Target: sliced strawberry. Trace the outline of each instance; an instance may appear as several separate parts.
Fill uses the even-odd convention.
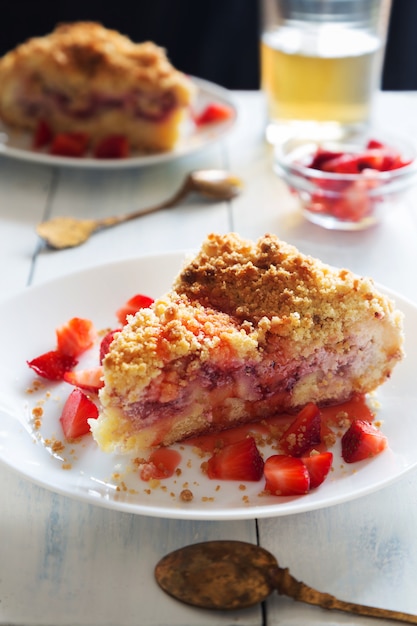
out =
[[[40,376],[49,380],[58,381],[64,379],[64,374],[76,366],[78,361],[71,355],[64,354],[59,351],[54,350],[43,354],[27,362],[29,366]]]
[[[119,322],[123,325],[127,323],[127,315],[133,315],[140,309],[149,307],[154,301],[152,298],[142,294],[137,294],[129,299],[122,307],[117,310],[116,315]]]
[[[116,333],[120,332],[121,329],[116,329],[108,332],[103,338],[100,344],[100,352],[99,357],[100,363],[101,365],[103,361],[110,348],[110,346],[114,339]]]
[[[221,449],[210,458],[207,463],[207,473],[210,479],[215,479],[249,481],[258,481],[262,477],[264,462],[257,448],[255,441],[251,436],[237,442],[227,445]]]
[[[387,447],[388,443],[387,437],[377,428],[372,423],[358,419],[353,421],[351,425],[343,436],[341,441],[342,449],[342,457],[346,463],[352,463],[373,457],[383,451]]]
[[[56,329],[57,344],[57,348],[61,353],[75,357],[80,355],[93,346],[97,335],[95,328],[91,320],[82,318],[75,317]]]
[[[39,149],[49,144],[52,140],[53,136],[53,132],[50,126],[45,120],[42,119],[38,121],[34,134],[33,138],[32,145],[34,149]]]
[[[347,153],[331,159],[327,160],[323,165],[321,169],[326,172],[342,174],[357,174],[361,172],[361,169],[359,169],[360,157],[359,155],[354,155]]]
[[[103,374],[103,369],[100,365],[96,367],[87,369],[76,370],[65,372],[63,379],[66,382],[84,390],[91,392],[98,392],[98,390],[104,386],[104,381],[102,380]]]
[[[366,146],[369,149],[380,148],[384,148],[385,146],[383,143],[377,140],[373,139],[369,139]]]
[[[342,153],[328,150],[318,147],[311,160],[306,166],[330,173],[343,174],[359,174],[365,170],[388,171],[408,165],[411,161],[402,157],[398,151],[385,145],[379,141],[370,139],[362,152],[353,153],[349,152]]]
[[[322,484],[329,473],[333,462],[333,454],[329,451],[320,453],[313,451],[309,456],[303,457],[301,459],[307,468],[310,479],[310,490],[315,488]]]
[[[70,394],[64,406],[60,419],[66,439],[71,440],[82,436],[91,431],[87,419],[97,419],[99,413],[96,405],[80,389],[76,388]]]
[[[328,199],[328,209],[331,214],[342,220],[348,220],[353,222],[358,221],[371,214],[374,208],[375,199],[369,196],[369,189],[372,182],[364,178],[353,181],[340,197],[336,200]]]
[[[379,171],[385,171],[395,169],[399,167],[403,167],[410,164],[411,160],[405,159],[401,156],[399,152],[387,146],[383,143],[379,141],[374,139],[370,139],[367,144],[366,148],[371,151],[379,151],[383,157],[381,166]]]
[[[74,157],[80,157],[84,155],[88,149],[89,139],[88,135],[86,133],[78,132],[69,132],[67,133],[59,133],[55,135],[52,141],[50,149],[50,153],[54,155]]]
[[[224,121],[231,118],[233,114],[233,109],[229,106],[217,102],[213,102],[208,104],[205,108],[199,115],[195,116],[194,120],[197,126]]]
[[[265,483],[265,490],[274,495],[283,496],[302,495],[308,493],[310,486],[310,479],[308,469],[301,459],[286,455],[272,455],[266,459],[264,467]]]
[[[314,155],[312,160],[309,164],[308,167],[319,170],[323,170],[325,163],[341,156],[343,153],[324,149],[319,146]]]
[[[321,442],[321,416],[319,408],[313,403],[308,403],[297,415],[295,419],[282,436],[280,440],[280,448],[286,454],[298,457],[302,456],[310,449],[317,445]]]
[[[179,452],[175,450],[167,448],[158,448],[152,452],[147,462],[143,463],[140,468],[140,476],[142,480],[147,481],[151,479],[163,479],[173,475],[181,460],[181,456]]]
[[[93,154],[95,158],[103,159],[122,158],[128,157],[130,153],[130,146],[127,137],[123,135],[110,135],[105,137],[95,146]]]
[[[372,169],[378,171],[382,171],[390,168],[393,161],[393,155],[386,150],[374,149],[367,150],[357,154],[351,154],[347,153],[333,159],[326,161],[321,169],[327,172],[341,174],[359,174],[365,169]]]
[[[367,169],[371,169],[379,171],[386,171],[392,169],[393,166],[397,157],[397,153],[391,150],[374,148],[363,152],[360,157],[359,166],[360,171]]]

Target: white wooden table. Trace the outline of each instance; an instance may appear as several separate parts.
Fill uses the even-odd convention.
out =
[[[383,622],[328,612],[273,595],[263,607],[235,613],[212,613],[183,606],[160,591],[153,579],[154,564],[165,554],[183,545],[211,539],[239,539],[261,544],[275,554],[297,578],[344,599],[417,614],[417,471],[408,472],[401,480],[369,496],[318,511],[271,519],[240,521],[186,521],[143,517],[98,507],[61,496],[34,485],[0,465],[0,623],[17,625],[152,626],[252,625],[269,624],[375,624]],[[238,125],[224,140],[190,157],[148,168],[105,171],[58,168],[0,158],[0,298],[8,298],[34,284],[94,265],[155,252],[196,248],[208,233],[234,231],[252,239],[270,231],[322,260],[369,276],[417,302],[417,187],[379,227],[359,233],[330,232],[304,222],[285,186],[272,172],[271,153],[263,138],[264,108],[261,93],[235,93],[240,110]],[[53,215],[106,216],[155,203],[169,196],[189,170],[201,167],[228,167],[245,180],[245,193],[233,202],[211,205],[194,199],[181,206],[99,234],[80,248],[57,252],[45,251],[34,232],[36,223]],[[391,131],[398,130],[417,142],[417,93],[383,93],[377,101],[376,121]],[[0,321],[1,333],[8,333]]]

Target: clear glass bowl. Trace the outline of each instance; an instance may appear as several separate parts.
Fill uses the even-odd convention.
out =
[[[328,229],[349,230],[361,230],[379,222],[387,211],[395,209],[395,204],[401,199],[401,194],[417,181],[417,153],[414,146],[401,139],[383,136],[379,133],[371,133],[367,136],[344,142],[320,142],[291,138],[275,149],[275,159],[274,166],[276,173],[286,181],[292,191],[298,195],[304,216],[310,221]],[[334,173],[308,167],[319,148],[337,153],[358,155],[363,153],[370,138],[378,141],[400,154],[403,160],[410,163],[399,168],[385,171],[367,168],[359,173]]]

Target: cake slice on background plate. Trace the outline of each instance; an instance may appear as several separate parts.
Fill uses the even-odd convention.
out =
[[[344,402],[354,394],[371,392],[389,378],[394,367],[403,357],[402,315],[385,295],[379,293],[370,279],[358,277],[346,269],[335,269],[301,253],[294,247],[268,234],[254,243],[231,234],[208,236],[197,256],[182,269],[171,291],[148,308],[139,311],[116,337],[104,362],[105,385],[101,391],[102,413],[91,425],[94,438],[104,451],[129,452],[177,442],[194,435],[223,430],[247,422],[255,422],[281,412],[295,412],[310,401],[322,406]]]
[[[131,148],[152,152],[165,151],[173,148],[179,137],[181,123],[194,95],[195,87],[187,76],[173,67],[166,55],[165,50],[152,42],[136,43],[114,30],[110,30],[95,22],[77,22],[59,25],[48,36],[32,38],[0,58],[0,118],[11,127],[35,131],[40,121],[46,121],[54,133],[71,132],[86,133],[93,145],[104,138],[115,134],[125,136]]]

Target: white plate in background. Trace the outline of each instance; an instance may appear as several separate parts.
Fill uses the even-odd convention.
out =
[[[230,91],[209,81],[190,77],[197,89],[197,96],[192,110],[201,111],[209,104],[215,102],[229,106],[233,115],[227,120],[221,122],[197,126],[190,120],[185,122],[179,142],[173,150],[161,153],[149,154],[132,154],[129,158],[117,159],[100,159],[88,157],[82,157],[78,158],[52,155],[40,150],[36,151],[31,148],[33,134],[29,132],[18,132],[12,130],[0,121],[0,154],[6,157],[48,165],[77,167],[82,168],[115,169],[134,167],[142,167],[167,162],[185,156],[202,149],[223,137],[234,125],[237,119],[237,109]]]

